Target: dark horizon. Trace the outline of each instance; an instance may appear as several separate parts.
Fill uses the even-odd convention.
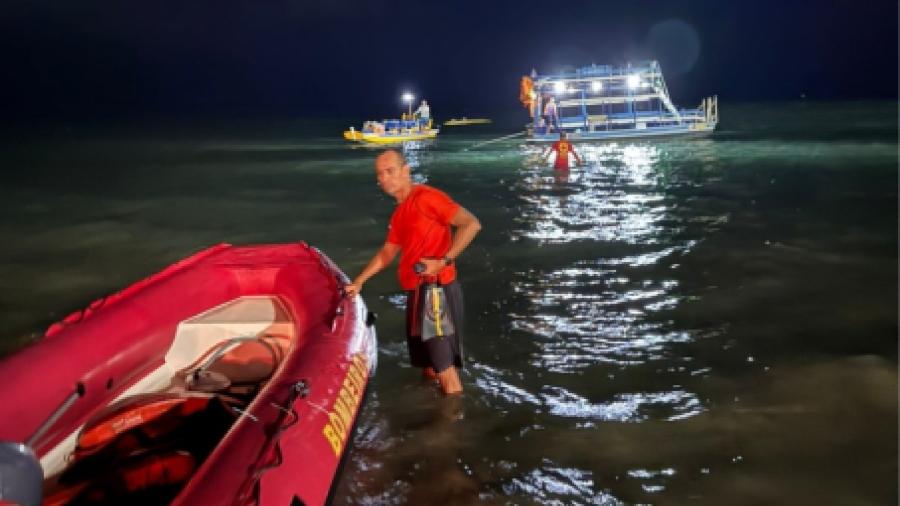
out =
[[[716,94],[724,102],[897,99],[897,3],[888,1],[817,3],[767,0],[737,5],[706,1],[641,2],[640,7],[575,1],[551,10],[535,2],[458,2],[439,5],[383,1],[336,4],[283,1],[262,5],[233,2],[193,4],[166,2],[135,6],[93,0],[75,5],[19,1],[9,3],[0,21],[6,66],[6,123],[121,117],[267,116],[280,117],[384,117],[401,111],[400,94],[408,90],[430,102],[436,116],[514,114],[518,105],[518,78],[535,68],[544,73],[585,65],[659,59],[675,103],[692,108],[704,96]]]

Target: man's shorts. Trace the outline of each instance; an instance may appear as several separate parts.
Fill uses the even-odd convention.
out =
[[[437,372],[442,372],[452,365],[459,369],[463,367],[463,360],[462,331],[464,319],[463,304],[463,294],[460,284],[455,280],[449,284],[443,286],[450,312],[455,332],[447,336],[434,337],[424,342],[421,338],[421,326],[413,330],[414,318],[416,311],[422,311],[417,307],[417,302],[424,300],[425,285],[419,286],[417,298],[416,291],[406,291],[406,331],[408,348],[412,367],[431,367]]]

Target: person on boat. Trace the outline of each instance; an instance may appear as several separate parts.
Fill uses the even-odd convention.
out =
[[[424,184],[413,184],[410,167],[400,151],[390,149],[381,153],[375,160],[376,178],[383,191],[396,199],[397,205],[393,213],[385,242],[363,270],[344,290],[350,296],[358,294],[369,279],[390,265],[399,252],[401,255],[397,272],[401,286],[407,295],[407,340],[411,363],[416,367],[421,367],[426,378],[436,378],[445,394],[454,394],[463,392],[457,371],[463,366],[462,339],[463,312],[461,287],[457,280],[455,261],[471,242],[481,229],[480,220],[440,190]],[[435,337],[422,341],[420,327],[414,324],[418,317],[421,289],[426,281],[437,281],[444,289],[447,304],[455,332],[445,337]],[[416,263],[424,267],[424,272],[416,272]],[[451,228],[456,229],[451,237]]]
[[[424,99],[416,110],[415,113],[417,117],[426,121],[430,119],[430,107]]]
[[[560,140],[554,143],[549,147],[545,151],[542,155],[542,159],[546,162],[551,152],[555,152],[556,156],[554,164],[554,169],[564,170],[569,168],[569,155],[571,154],[575,159],[578,165],[582,165],[582,160],[575,150],[571,142],[567,140],[567,135],[565,131],[560,131]]]
[[[415,112],[416,116],[420,120],[420,124],[427,127],[430,127],[430,108],[426,101],[423,99],[421,103]]]
[[[558,107],[553,96],[551,94],[546,103],[544,109],[544,118],[549,132],[555,128],[559,131],[558,111]]]

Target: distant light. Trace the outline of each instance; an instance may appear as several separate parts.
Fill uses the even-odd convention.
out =
[[[594,93],[598,93],[602,90],[603,86],[601,81],[593,81],[591,84],[591,88]]]
[[[640,77],[637,75],[629,75],[627,79],[627,84],[630,89],[636,89],[640,84]]]
[[[405,102],[412,102],[414,99],[414,95],[411,93],[404,93],[402,96],[402,100]]]
[[[559,81],[554,84],[554,88],[556,93],[561,93],[565,92],[566,88],[565,84],[563,81]]]

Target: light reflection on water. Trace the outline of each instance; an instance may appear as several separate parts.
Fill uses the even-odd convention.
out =
[[[550,504],[557,503],[560,496],[580,499],[586,503],[605,506],[625,504],[607,493],[596,491],[595,484],[591,471],[555,465],[552,461],[545,459],[540,468],[533,470],[521,478],[514,479],[508,484],[504,486],[504,492],[511,495],[525,495],[531,497],[534,501]]]
[[[673,233],[660,223],[667,211],[662,193],[655,190],[658,177],[654,166],[659,159],[658,149],[652,145],[610,145],[579,146],[578,150],[589,165],[583,169],[571,169],[567,171],[548,171],[545,165],[538,160],[536,149],[532,147],[522,148],[530,162],[523,170],[519,185],[521,198],[525,203],[519,223],[525,228],[513,235],[513,240],[527,238],[550,243],[563,243],[577,240],[622,241],[631,244],[657,242],[663,232]]]
[[[521,147],[525,161],[513,189],[521,202],[511,239],[556,251],[556,259],[515,272],[510,288],[517,301],[506,315],[511,335],[532,347],[527,368],[539,374],[524,375],[482,363],[473,365],[482,402],[507,414],[527,406],[544,421],[522,427],[519,439],[542,433],[547,423],[573,423],[577,431],[601,430],[604,423],[674,422],[689,419],[707,411],[699,395],[680,384],[680,376],[709,369],[671,351],[674,345],[690,343],[697,338],[692,330],[676,328],[662,313],[676,309],[683,299],[675,272],[680,262],[703,238],[688,237],[667,191],[679,182],[661,171],[661,158],[675,156],[652,144],[576,146],[587,164],[567,171],[551,171],[538,159],[539,149]],[[592,470],[557,465],[545,459],[538,468],[520,468],[502,485],[505,493],[528,496],[541,503],[576,500],[596,504],[618,504],[623,501],[594,484]],[[657,473],[635,470],[628,478],[641,481],[641,490],[648,495],[665,491],[665,478],[676,472],[669,468]],[[630,370],[653,374],[659,379],[644,385],[647,390],[631,391],[616,381],[616,375],[628,375]],[[724,223],[728,216],[714,216],[707,223]]]
[[[524,168],[521,190],[525,211],[514,236],[550,243],[568,243],[587,240],[626,244],[631,247],[612,254],[598,250],[594,259],[577,261],[565,267],[539,272],[532,270],[519,272],[512,289],[527,301],[522,312],[511,314],[511,328],[532,335],[539,348],[532,360],[533,365],[555,372],[571,372],[601,363],[625,365],[642,363],[663,358],[667,344],[692,340],[688,332],[667,328],[666,323],[647,319],[647,315],[676,307],[681,299],[676,279],[641,276],[640,267],[673,266],[678,256],[688,254],[698,240],[679,238],[678,219],[669,213],[669,206],[656,164],[660,158],[660,150],[654,145],[606,145],[577,147],[588,164],[584,167],[568,170],[572,176],[562,182],[541,165],[533,164]]]
[[[642,392],[616,394],[612,399],[606,402],[592,402],[586,398],[559,386],[543,385],[540,392],[531,393],[509,381],[504,380],[500,372],[478,363],[475,367],[480,373],[475,383],[483,392],[507,403],[519,405],[524,404],[532,405],[540,412],[559,417],[576,419],[582,423],[582,427],[595,426],[584,422],[612,421],[621,422],[640,422],[648,419],[647,409],[655,407],[654,416],[666,420],[680,420],[694,415],[702,410],[699,400],[695,394],[681,390],[654,393]],[[668,414],[660,417],[658,412],[660,408],[667,410]]]

